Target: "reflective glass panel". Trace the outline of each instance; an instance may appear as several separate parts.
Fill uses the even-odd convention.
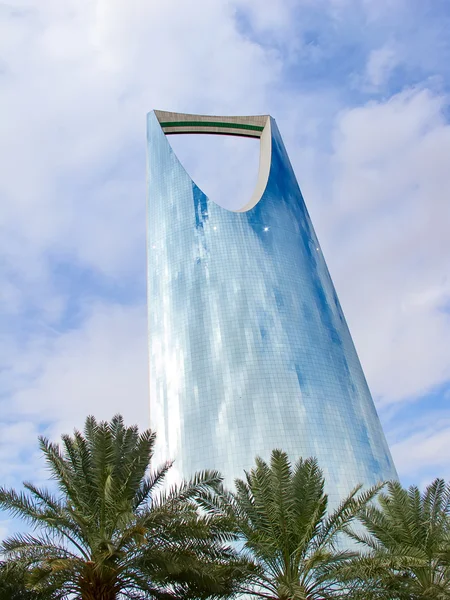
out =
[[[158,435],[158,459],[174,457],[177,473],[185,477],[200,469],[212,468],[221,470],[229,484],[253,465],[256,454],[268,459],[272,448],[284,448],[292,458],[316,456],[326,476],[327,488],[334,505],[357,483],[369,484],[396,477],[395,469],[355,348],[302,196],[275,121],[271,119],[272,150],[269,181],[261,200],[250,211],[239,213],[228,211],[208,199],[190,178],[175,155],[153,112],[148,117],[148,289],[151,422]]]

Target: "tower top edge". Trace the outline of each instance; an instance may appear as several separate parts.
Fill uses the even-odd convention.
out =
[[[169,111],[153,110],[154,113],[165,134],[194,133],[211,133],[229,135],[238,135],[254,137],[260,137],[265,127],[270,119],[270,115],[237,116],[202,115],[186,113],[178,113]]]

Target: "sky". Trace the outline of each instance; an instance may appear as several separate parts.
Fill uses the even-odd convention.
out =
[[[145,260],[145,115],[153,109],[209,114],[270,114],[277,120],[331,272],[403,483],[424,485],[437,476],[450,478],[450,163],[450,6],[446,0],[202,0],[188,3],[182,0],[5,0],[0,7],[0,484],[16,487],[23,479],[41,483],[48,477],[36,444],[39,433],[54,439],[81,426],[88,413],[105,419],[120,411],[128,422],[148,427],[148,392]],[[173,147],[195,181],[219,204],[236,207],[245,203],[257,178],[258,142],[231,138],[172,136]],[[0,536],[11,527],[7,517],[0,515]]]

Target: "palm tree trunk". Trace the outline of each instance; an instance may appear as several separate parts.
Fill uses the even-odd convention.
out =
[[[79,580],[79,586],[81,594],[81,600],[117,600],[117,589],[114,580],[108,579],[106,581],[100,577],[98,573],[91,571],[81,576]]]
[[[91,586],[90,590],[86,588],[81,591],[81,600],[116,600],[117,596],[114,589],[107,589],[103,586],[101,587],[97,587]]]

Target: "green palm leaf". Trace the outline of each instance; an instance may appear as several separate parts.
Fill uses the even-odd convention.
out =
[[[241,591],[261,598],[285,600],[324,600],[341,597],[342,587],[336,573],[341,565],[345,565],[355,557],[355,552],[339,550],[339,540],[362,509],[377,493],[380,486],[361,492],[357,487],[332,514],[327,513],[328,499],[324,489],[324,478],[315,458],[301,459],[293,466],[285,452],[274,450],[269,464],[257,457],[254,469],[245,474],[245,480],[235,480],[235,493],[222,493],[222,507],[234,519],[245,554],[254,562],[254,570],[250,582],[241,587]]]
[[[361,512],[361,520],[367,532],[355,531],[351,534],[365,552],[365,556],[351,561],[341,572],[342,579],[353,580],[373,589],[374,597],[392,600],[442,600],[450,598],[450,488],[442,479],[436,479],[422,494],[416,485],[404,490],[398,481],[388,483],[386,492],[379,496],[378,503],[365,507]]]
[[[69,598],[71,594],[84,600],[130,598],[219,598],[233,594],[238,582],[248,576],[247,562],[239,556],[231,543],[236,540],[235,525],[216,499],[223,491],[221,474],[212,470],[198,473],[191,479],[165,490],[162,485],[171,465],[170,461],[152,472],[150,468],[156,435],[149,430],[140,433],[137,427],[126,427],[121,416],[117,415],[109,422],[97,422],[93,416],[86,419],[84,431],[62,436],[62,445],[55,444],[41,437],[39,443],[56,488],[55,494],[25,482],[25,491],[0,489],[0,506],[28,523],[37,534],[16,534],[3,542],[2,550],[8,566],[23,574],[24,585],[35,594],[53,594],[52,598]]]

